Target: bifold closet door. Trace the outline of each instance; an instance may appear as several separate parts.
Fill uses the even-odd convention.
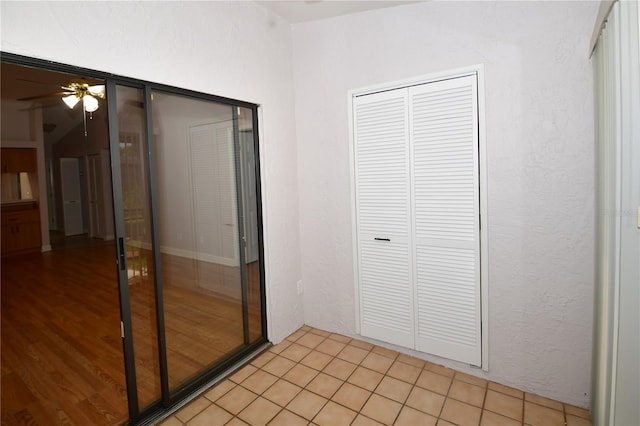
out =
[[[354,146],[356,205],[360,325],[362,335],[411,348],[414,343],[414,322],[411,250],[410,189],[407,108],[407,91],[403,89],[354,98]]]
[[[416,321],[417,332],[416,349],[474,365],[481,365],[480,260],[478,132],[477,88],[476,75],[413,86],[409,90],[410,143],[412,151],[413,215],[415,225]]]
[[[356,96],[353,101],[355,206],[360,329],[362,335],[470,364],[481,366],[479,159],[477,80],[475,74],[371,94]]]

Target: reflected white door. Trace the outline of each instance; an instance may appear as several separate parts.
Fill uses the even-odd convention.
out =
[[[195,246],[198,259],[227,266],[238,266],[239,260],[237,237],[237,213],[235,179],[235,165],[233,157],[233,128],[230,122],[190,126],[190,144],[193,200],[194,210],[194,224]]]
[[[84,227],[82,209],[79,158],[61,158],[60,163],[63,210],[65,236],[84,234]]]

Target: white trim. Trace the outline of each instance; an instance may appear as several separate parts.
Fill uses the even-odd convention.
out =
[[[481,69],[483,69],[483,64],[468,66],[446,71],[428,74],[390,82],[377,84],[356,89],[349,90],[348,94],[351,108],[353,97],[361,96],[379,92],[386,91],[439,81],[444,80],[467,76],[474,75]],[[350,134],[352,138],[353,133],[351,130]]]
[[[591,39],[589,53],[589,57],[591,58],[594,52],[595,47],[600,37],[602,31],[605,27],[610,13],[614,5],[617,0],[601,0],[600,5],[596,19],[593,32]]]
[[[481,328],[482,340],[482,363],[481,368],[485,371],[489,371],[489,342],[488,338],[489,322],[489,265],[488,256],[489,252],[488,245],[488,164],[486,140],[485,92],[484,64],[476,65],[477,79],[478,121],[478,129],[480,188],[480,237],[481,241],[480,250],[481,318],[482,324]]]
[[[274,320],[273,315],[273,310],[271,308],[273,301],[270,287],[271,281],[270,251],[269,244],[270,244],[267,208],[268,199],[267,194],[267,175],[266,171],[267,157],[267,152],[265,140],[265,112],[263,106],[258,106],[257,110],[258,120],[258,129],[260,172],[262,219],[263,251],[265,282],[264,281],[265,297],[265,315],[267,319],[267,340],[271,342],[274,335],[273,324]]]
[[[481,368],[485,371],[489,371],[489,317],[488,310],[489,306],[488,237],[488,181],[486,140],[485,87],[484,64],[478,64],[469,66],[405,79],[391,82],[377,84],[361,88],[349,90],[347,94],[348,109],[350,173],[351,205],[352,236],[354,290],[356,334],[360,335],[359,276],[359,259],[357,234],[356,200],[355,170],[354,165],[355,158],[354,147],[353,106],[355,97],[386,91],[444,80],[474,75],[477,79],[478,111],[478,131],[480,187],[480,220],[481,256],[480,265],[481,275],[480,279],[481,307],[481,342],[482,359]]]
[[[41,250],[42,253],[47,252],[52,250],[52,246],[49,244],[45,244],[47,245],[42,245]]]
[[[352,231],[352,246],[354,281],[354,300],[356,316],[355,327],[356,334],[361,335],[360,324],[360,309],[359,296],[360,292],[359,281],[359,256],[357,234],[358,236],[357,227],[358,223],[357,218],[357,206],[356,177],[354,143],[353,108],[353,99],[355,95],[350,90],[348,93],[348,116],[349,138],[349,157],[350,171],[351,209]]]
[[[612,46],[613,74],[608,78],[613,79],[614,87],[613,95],[615,98],[613,102],[615,114],[612,125],[615,127],[613,140],[607,141],[615,145],[615,162],[614,211],[621,212],[621,174],[617,171],[621,171],[621,138],[622,126],[620,108],[621,104],[620,53],[620,28],[621,22],[620,5],[612,9],[611,13],[615,19],[615,25],[610,33]],[[614,214],[614,241],[613,266],[614,270],[613,289],[613,322],[612,327],[611,378],[609,414],[609,424],[615,425],[615,410],[617,379],[617,370],[619,327],[620,267],[621,229],[620,215]]]

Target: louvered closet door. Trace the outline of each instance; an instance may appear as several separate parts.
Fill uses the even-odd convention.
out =
[[[417,334],[416,349],[474,365],[481,365],[479,193],[477,87],[475,75],[417,86],[410,89],[411,144],[412,148],[415,242],[417,322]]]
[[[357,231],[361,334],[395,344],[412,347],[414,343],[414,327],[410,225],[409,160],[407,102],[407,91],[403,89],[359,97],[354,99],[354,141]]]

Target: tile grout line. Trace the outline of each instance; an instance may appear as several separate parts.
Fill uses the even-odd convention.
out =
[[[353,423],[359,416],[376,421],[363,414],[362,410],[374,394],[399,404],[400,408],[394,419],[395,423],[405,407],[414,408],[407,405],[408,399],[412,392],[417,388],[443,396],[437,392],[416,385],[421,374],[426,371],[449,379],[449,384],[441,407],[435,421],[446,420],[441,417],[448,398],[474,407],[470,402],[458,400],[451,395],[454,379],[469,385],[484,388],[484,394],[478,422],[481,423],[485,415],[486,405],[489,389],[504,396],[515,397],[502,389],[490,389],[489,384],[494,383],[500,385],[500,383],[490,381],[483,378],[478,378],[485,382],[484,386],[461,379],[457,380],[457,373],[466,374],[452,369],[453,376],[442,374],[429,368],[431,365],[448,369],[448,368],[431,362],[382,347],[379,348],[397,354],[393,358],[385,354],[376,352],[377,345],[362,340],[362,344],[351,344],[360,341],[356,339],[334,333],[323,332],[323,334],[314,333],[315,328],[309,328],[305,330],[301,328],[283,341],[288,343],[276,352],[272,350],[281,344],[275,345],[253,359],[255,360],[267,353],[273,354],[271,358],[259,367],[250,362],[242,368],[250,366],[256,369],[238,382],[231,381],[232,375],[226,379],[232,384],[232,388],[220,395],[213,401],[206,397],[203,392],[203,396],[208,403],[205,407],[192,416],[186,423],[174,416],[182,425],[186,425],[210,406],[214,405],[232,416],[230,422],[235,419],[242,420],[239,415],[259,398],[262,398],[277,406],[278,410],[266,424],[270,423],[284,411],[287,410],[287,406],[305,390],[310,393],[324,399],[324,403],[310,420],[293,413],[311,424],[316,420],[322,411],[331,402],[356,414],[351,423]],[[254,391],[242,384],[259,371],[277,378],[274,382],[260,393],[248,404],[239,411],[235,416],[215,402],[222,398],[232,390],[239,386],[243,389],[257,395]],[[346,383],[370,394],[361,405],[358,411],[332,399]],[[283,407],[263,395],[280,380],[300,388],[288,402]],[[380,389],[380,385],[386,377],[411,385],[408,392],[401,402],[376,392]],[[326,375],[340,382],[336,390],[326,397],[306,388],[321,374]],[[358,384],[349,382],[349,380],[359,368],[372,373],[381,374],[381,378],[372,390],[362,387]],[[416,378],[410,382],[387,374],[397,362],[420,369]],[[314,376],[303,387],[283,377],[299,365],[314,372]],[[332,375],[323,370],[336,359],[356,367],[343,379]],[[362,364],[371,354],[383,357],[391,361],[389,366],[384,373],[367,367]],[[279,357],[294,364],[279,375],[271,373],[263,368]],[[331,358],[320,369],[302,363],[305,359],[313,353],[321,354]],[[357,362],[353,362],[353,359],[345,359],[338,357],[348,346],[364,351],[362,358]],[[281,354],[294,344],[298,345],[308,351],[296,361]],[[333,355],[316,349],[327,340],[342,344],[342,348]],[[554,408],[531,401],[527,401],[526,392],[515,389],[522,393],[521,425],[525,425],[525,403],[529,402],[539,407],[550,409]],[[310,334],[323,338],[312,347],[297,342],[305,336]],[[564,425],[568,425],[566,404],[560,402]],[[419,360],[422,367],[402,359],[402,355]],[[427,415],[432,415],[422,410],[416,410]],[[295,339],[290,339],[294,334],[299,334]],[[211,388],[212,389],[224,382],[220,382]],[[340,335],[340,339],[331,338]]]
[[[452,376],[443,402],[439,413],[437,417],[437,422],[441,419],[447,421],[441,417],[443,413],[448,397],[450,391],[452,386],[453,386],[453,381],[455,378],[455,374],[454,372],[454,376]]]
[[[335,359],[339,359],[346,362],[350,362],[339,358],[338,358],[338,354],[342,352],[343,348],[335,355],[331,355],[316,349],[319,345],[326,341],[326,340],[331,338],[331,335],[325,336],[318,334],[314,333],[313,334],[311,330],[307,330],[304,334],[293,341],[290,340],[291,344],[294,344],[307,334],[310,333],[323,338],[323,340],[321,341],[312,348],[301,344],[297,344],[311,350],[297,362],[280,354],[287,349],[290,345],[279,353],[274,353],[276,357],[279,356],[288,360],[295,363],[294,365],[280,376],[277,378],[283,380],[291,384],[301,388],[301,389],[286,405],[290,404],[304,389],[308,392],[318,396],[326,400],[326,401],[323,405],[319,410],[309,422],[312,423],[314,419],[318,416],[324,407],[331,401],[338,405],[339,405],[352,411],[355,411],[350,408],[343,405],[331,399],[338,391],[341,386],[333,392],[329,398],[327,398],[324,396],[316,393],[311,390],[307,389],[307,387],[312,380],[303,387],[302,387],[295,383],[291,382],[284,377],[285,375],[298,365],[301,365],[305,367],[313,370],[318,373],[314,376],[314,379],[321,373],[334,378],[342,381],[342,385],[347,382],[349,376],[350,377],[353,372],[344,380],[338,378],[329,374],[323,372],[323,370],[318,370],[312,367],[306,366],[305,364],[301,364],[301,361],[305,359],[309,354],[315,351],[331,357],[333,359],[328,362],[325,366],[331,363]],[[355,339],[351,339],[345,343],[339,341],[335,339],[331,339],[331,340],[339,343],[343,343],[345,348],[347,346]],[[281,410],[269,421],[272,421],[278,414],[286,409],[286,406],[281,408]],[[267,371],[262,370],[269,374],[272,374]],[[264,364],[267,365],[271,360]],[[352,345],[350,345],[357,348],[359,347]],[[304,418],[306,421],[307,419],[301,416],[299,417]],[[294,414],[299,415],[295,411]],[[354,364],[357,366],[360,364]]]
[[[293,383],[288,380],[284,378],[285,375],[298,365],[301,363],[298,361],[289,369],[281,375],[276,377],[278,380],[263,392],[261,395],[265,393],[269,389],[277,383],[277,381],[282,380],[295,386],[301,388],[285,405],[281,407],[277,414],[269,420],[268,424],[272,422],[279,414],[286,410],[287,406],[305,390],[306,390],[306,385],[303,387],[298,386],[297,384]],[[294,341],[289,345],[284,350],[277,354],[273,358],[263,365],[263,367],[268,364],[274,359],[279,356],[280,356],[291,361],[293,361],[284,356],[280,355],[281,353],[305,335],[311,331],[307,330],[304,334]],[[328,339],[328,336],[321,336],[315,333],[313,334],[324,338],[321,342],[313,348],[311,348],[311,351],[303,357],[299,360],[301,361],[309,355],[309,353],[313,352],[317,346]],[[287,410],[292,413],[307,421],[305,417],[298,414],[290,410]],[[268,399],[269,398],[264,398],[275,404],[279,406],[280,405]],[[312,423],[312,419],[308,420],[308,424]],[[322,408],[317,412],[319,413],[324,407],[325,403]],[[267,373],[270,374],[267,370],[262,370]],[[312,379],[307,385],[314,380]],[[317,373],[314,378],[317,377]],[[308,392],[314,393],[308,390]],[[304,346],[303,344],[299,346]]]
[[[333,393],[328,399],[328,401],[332,401],[336,404],[348,409],[352,411],[356,411],[350,408],[343,405],[336,401],[333,401],[332,399],[342,387],[346,383],[348,383],[359,388],[360,389],[364,389],[352,383],[348,382],[349,379],[361,365],[362,361],[367,358],[367,357],[372,351],[375,346],[371,345],[373,346],[367,350],[367,355],[364,356],[360,363],[356,364],[356,368],[343,380],[341,385]],[[370,395],[368,397],[357,412],[353,419],[350,423],[351,425],[355,421],[358,415],[363,415],[361,411],[374,393],[373,391],[370,391]],[[341,353],[344,348],[339,352],[332,358],[334,359],[338,358],[339,353]],[[345,347],[349,345],[354,339],[351,339],[346,345]],[[362,349],[357,346],[350,345],[357,348]],[[366,368],[365,366],[361,368]],[[331,362],[330,361],[327,365]],[[364,390],[369,391],[365,389]]]
[[[484,389],[484,395],[481,409],[480,416],[478,423],[480,425],[482,424],[482,420],[484,415],[485,409],[486,400],[488,395],[489,387],[489,383],[488,380]]]

